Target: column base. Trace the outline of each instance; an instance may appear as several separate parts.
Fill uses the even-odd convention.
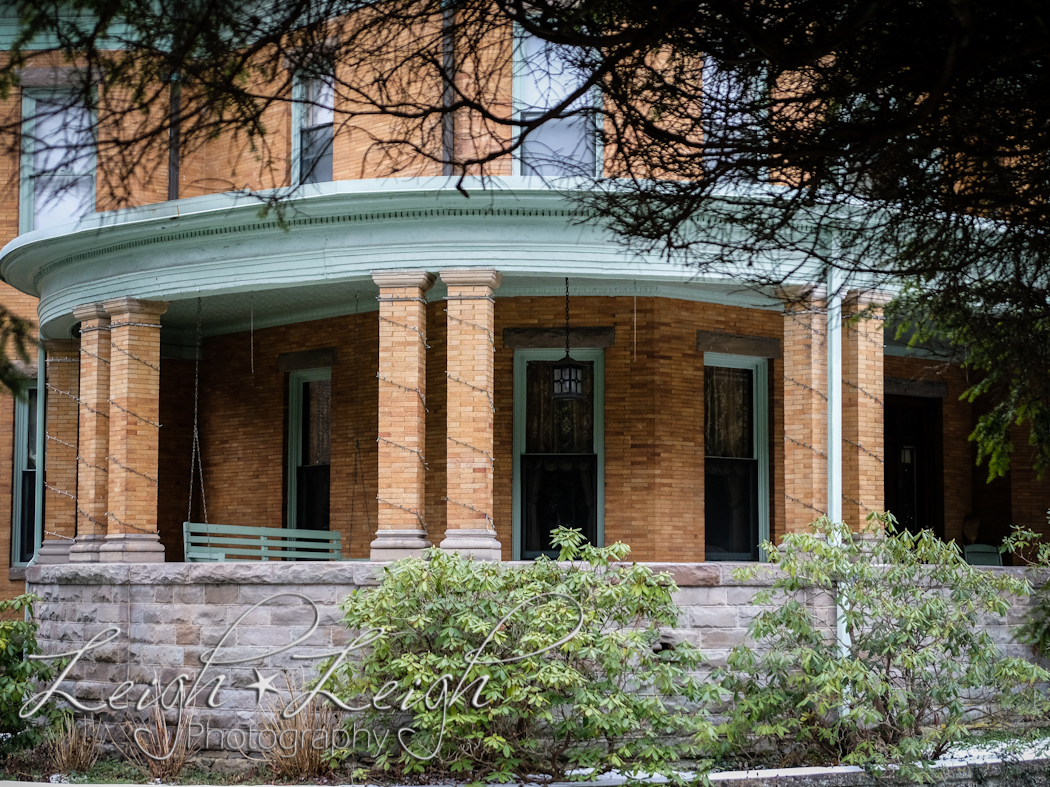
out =
[[[149,533],[132,533],[130,534],[111,534],[106,536],[99,550],[99,563],[164,563],[164,546],[160,544],[158,535]]]
[[[409,557],[420,557],[425,549],[429,548],[433,545],[426,538],[425,531],[412,529],[377,530],[376,539],[371,542],[370,561],[391,561]]]
[[[70,562],[70,551],[73,544],[73,540],[57,539],[45,539],[42,543],[38,553],[35,565],[42,565],[65,564]]]
[[[494,531],[485,528],[481,529],[454,529],[446,531],[446,537],[439,546],[444,551],[456,552],[465,557],[472,557],[476,560],[483,561],[499,562],[502,558],[501,544],[497,539]]]
[[[85,535],[78,535],[75,542],[69,551],[69,563],[95,563],[100,562],[100,549],[104,542],[104,535],[87,534]]]

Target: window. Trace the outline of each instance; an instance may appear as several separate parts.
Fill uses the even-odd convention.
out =
[[[12,512],[12,565],[25,565],[33,558],[37,545],[36,522],[37,414],[37,390],[35,386],[27,389],[26,399],[15,399],[14,428],[13,505]]]
[[[328,76],[295,81],[293,93],[292,181],[296,185],[333,181],[334,80]]]
[[[514,358],[514,559],[533,559],[541,555],[558,556],[550,543],[550,531],[559,526],[579,528],[589,542],[600,546],[603,542],[604,469],[603,393],[604,389],[603,351],[599,349],[572,349],[571,356],[586,368],[583,399],[556,401],[551,398],[553,364],[564,357],[564,349],[554,350],[516,350]]]
[[[580,175],[593,176],[596,171],[597,156],[595,119],[592,113],[580,111],[588,105],[584,98],[569,106],[569,111],[578,113],[567,117],[550,119],[528,134],[520,148],[519,161],[520,174],[544,176]],[[556,47],[534,36],[524,36],[518,43],[515,89],[516,106],[520,121],[534,120],[559,104],[584,82],[578,68],[567,57],[563,48]]]
[[[328,531],[329,527],[332,401],[331,370],[326,368],[292,372],[290,376],[289,405],[287,527]]]
[[[23,127],[19,223],[19,232],[43,229],[73,222],[95,208],[95,152],[91,109],[73,102],[72,94],[59,92],[25,90],[22,99]]]
[[[707,560],[760,560],[759,543],[769,538],[768,399],[768,375],[766,359],[705,353],[704,382],[705,446],[705,531]]]

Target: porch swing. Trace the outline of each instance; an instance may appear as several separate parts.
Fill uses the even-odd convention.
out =
[[[344,560],[341,549],[341,534],[337,532],[306,529],[209,524],[205,494],[201,449],[199,438],[199,365],[202,343],[201,299],[197,297],[194,397],[191,464],[187,519],[183,526],[185,562],[217,562],[285,560],[334,561]],[[193,488],[196,475],[200,480],[202,522],[192,522],[193,510]]]

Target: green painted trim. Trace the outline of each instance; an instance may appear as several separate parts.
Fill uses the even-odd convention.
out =
[[[98,39],[99,50],[122,50],[134,31],[125,22],[111,24],[110,37]],[[0,48],[6,51],[11,49],[22,33],[22,26],[17,16],[5,15],[0,18]],[[38,36],[30,41],[23,51],[27,52],[37,50],[61,50],[64,42],[54,35]],[[78,20],[94,28],[97,17],[74,14],[64,14],[59,17],[67,25]],[[12,6],[5,9],[10,13]]]
[[[769,293],[757,293],[734,280],[734,271],[699,278],[695,269],[651,255],[632,254],[617,244],[608,229],[584,224],[565,194],[548,188],[537,178],[507,178],[466,182],[475,195],[469,201],[452,188],[453,178],[418,178],[331,182],[300,187],[286,204],[285,223],[259,216],[259,200],[241,195],[217,194],[86,216],[75,225],[36,231],[14,238],[0,253],[0,275],[13,287],[39,298],[38,316],[45,336],[63,336],[74,321],[71,310],[81,303],[122,296],[171,301],[250,290],[367,281],[373,271],[415,267],[438,271],[445,267],[489,267],[497,259],[505,280],[496,297],[545,293],[549,281],[563,277],[566,268],[598,294],[632,294],[632,283],[659,286],[658,295],[756,308],[780,308]],[[797,268],[797,262],[787,254],[780,268],[802,282],[812,271]]]
[[[35,564],[43,540],[44,520],[44,480],[46,465],[46,448],[47,388],[46,352],[42,343],[38,343],[37,406],[36,438],[37,454],[37,466],[35,496],[35,531],[36,543],[34,549],[34,556],[29,565]]]
[[[323,380],[331,380],[331,368],[323,368],[289,372],[288,440],[286,454],[287,486],[286,529],[296,529],[297,509],[297,471],[301,464],[302,456],[302,383]]]
[[[21,475],[28,465],[29,418],[30,404],[27,398],[14,398],[12,505],[11,534],[11,566],[25,566],[27,562],[17,560],[21,551],[21,530],[20,525],[22,513]],[[38,398],[41,393],[37,388],[36,381],[31,381],[25,387],[37,391]],[[36,476],[40,476],[39,467]],[[34,498],[37,493],[34,488]],[[34,441],[38,437],[34,434]]]
[[[301,134],[305,112],[305,86],[301,75],[295,75],[292,87],[290,173],[291,173],[290,182],[293,187],[301,186]]]
[[[704,353],[704,366],[709,366],[752,370],[754,374],[753,385],[753,410],[755,414],[754,435],[754,455],[758,462],[758,492],[759,544],[770,539],[770,519],[769,432],[768,359],[717,353]],[[759,548],[759,560],[764,562],[768,559],[765,551]]]
[[[520,493],[521,495],[520,458],[524,450],[525,422],[525,373],[527,360],[559,360],[564,357],[564,350],[552,349],[520,349],[514,351],[513,372],[513,420],[512,459],[513,481],[512,527],[513,536],[512,551],[514,560],[522,560]],[[603,546],[605,542],[604,522],[605,476],[604,405],[605,401],[604,350],[598,349],[572,348],[571,353],[574,359],[594,362],[594,450],[597,457],[597,512],[596,521],[597,546]]]

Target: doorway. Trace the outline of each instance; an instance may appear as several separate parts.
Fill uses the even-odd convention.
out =
[[[886,397],[885,424],[886,465],[885,470],[885,508],[895,516],[901,529],[914,533],[927,529],[932,530],[939,538],[944,538],[943,503],[942,433],[942,400],[937,398],[891,395]]]
[[[603,544],[604,482],[604,352],[599,349],[573,349],[571,354],[584,368],[583,393],[580,399],[556,400],[552,398],[554,363],[564,357],[564,350],[516,350],[514,361],[514,558],[529,560],[544,555],[558,557],[550,542],[550,531],[559,526],[579,529],[588,542],[599,546]]]

